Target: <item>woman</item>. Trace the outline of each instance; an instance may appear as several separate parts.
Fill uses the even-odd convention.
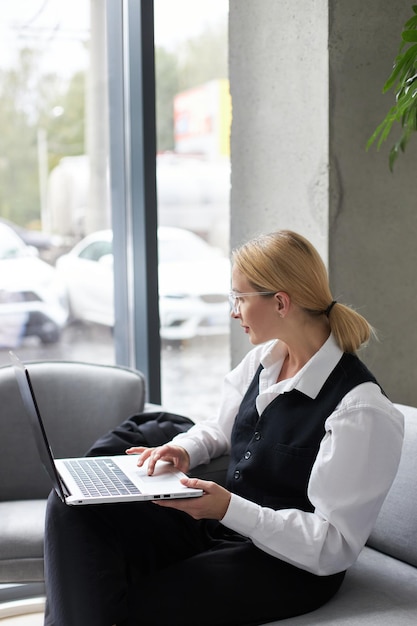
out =
[[[262,624],[311,611],[328,601],[341,585],[346,569],[352,565],[365,543],[398,468],[403,436],[403,417],[389,401],[374,378],[355,354],[374,332],[363,316],[332,299],[325,267],[315,248],[303,237],[291,231],[280,231],[251,240],[233,253],[231,312],[255,346],[225,380],[220,412],[217,420],[202,422],[159,448],[129,448],[128,454],[138,454],[138,466],[147,461],[150,474],[159,460],[169,461],[185,472],[215,457],[230,453],[226,487],[196,478],[185,478],[184,484],[204,489],[202,498],[79,508],[64,507],[53,494],[48,503],[45,555],[48,614],[44,623],[55,626],[174,625]]]

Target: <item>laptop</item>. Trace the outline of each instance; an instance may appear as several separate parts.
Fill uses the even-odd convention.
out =
[[[83,505],[180,498],[197,497],[203,495],[203,490],[186,487],[179,480],[186,475],[174,468],[172,464],[159,461],[152,476],[147,475],[146,464],[140,469],[137,465],[137,455],[125,455],[55,459],[47,435],[44,423],[41,416],[28,369],[16,355],[10,351],[10,356],[25,409],[31,425],[41,461],[51,480],[57,494],[63,502],[69,505]]]

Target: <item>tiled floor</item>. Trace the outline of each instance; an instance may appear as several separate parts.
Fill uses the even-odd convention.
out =
[[[34,599],[13,602],[3,603],[0,604],[0,626],[43,626],[44,608],[44,598],[32,598]]]
[[[34,613],[18,616],[4,618],[0,618],[0,626],[43,626],[43,613]]]

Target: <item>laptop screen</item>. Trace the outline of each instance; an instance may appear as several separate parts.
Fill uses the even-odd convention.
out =
[[[48,474],[57,493],[60,498],[65,501],[64,489],[54,463],[52,451],[46,435],[42,420],[34,393],[28,370],[16,355],[12,351],[8,351],[12,362],[23,403],[27,413],[35,439],[39,454],[43,465]]]

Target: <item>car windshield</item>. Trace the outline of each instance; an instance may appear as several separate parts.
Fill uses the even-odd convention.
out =
[[[98,261],[104,256],[106,256],[112,253],[112,241],[107,241],[102,240],[93,242],[88,245],[80,252],[79,256],[81,258],[93,261]]]
[[[15,257],[20,256],[24,250],[25,245],[11,229],[0,227],[0,259],[9,259]]]

